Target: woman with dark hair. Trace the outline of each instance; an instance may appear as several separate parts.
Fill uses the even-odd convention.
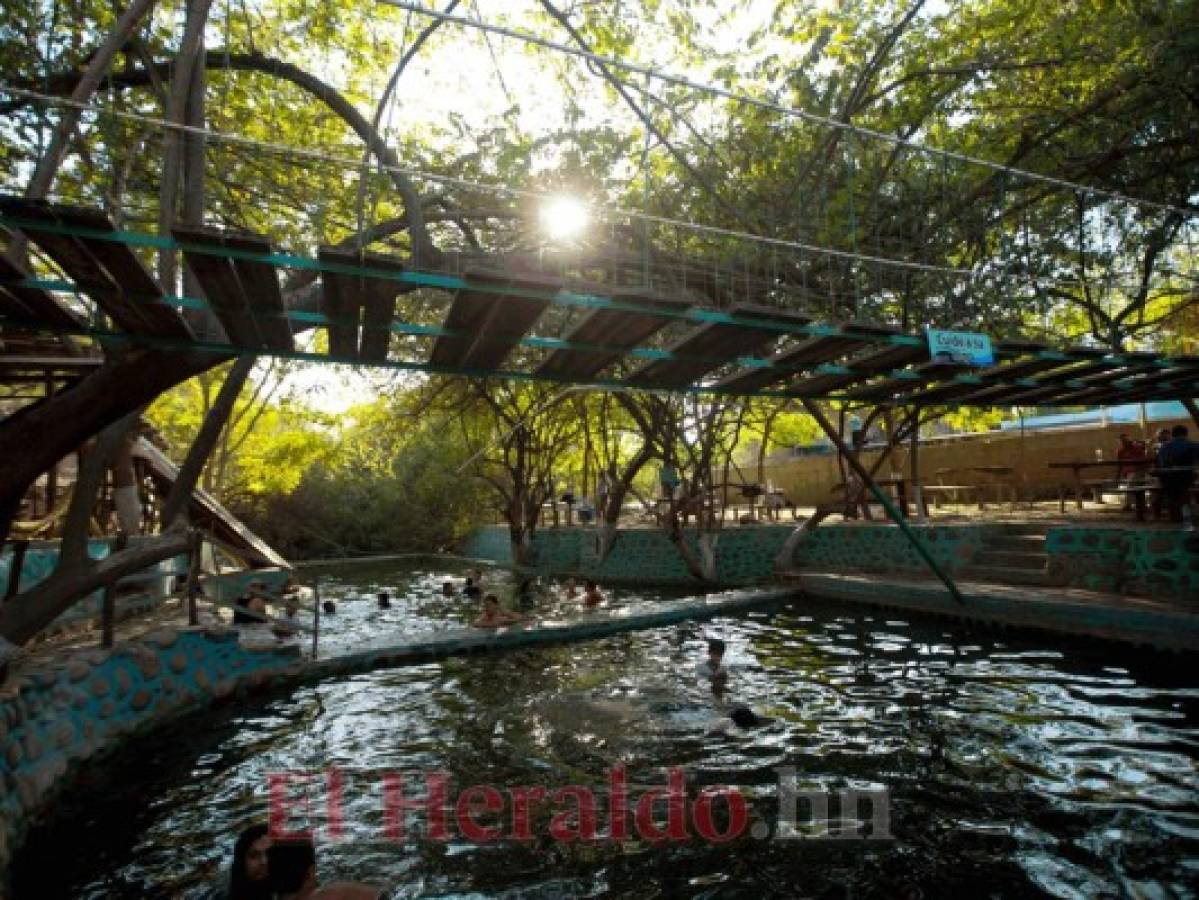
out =
[[[263,824],[255,824],[242,831],[235,843],[226,896],[230,900],[269,900],[273,896],[269,876],[267,852],[271,844],[267,826]]]

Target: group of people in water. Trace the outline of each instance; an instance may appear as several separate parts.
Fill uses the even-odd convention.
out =
[[[497,628],[524,622],[526,617],[516,612],[503,609],[496,593],[483,594],[483,611],[473,620],[472,625],[477,628]],[[594,580],[586,579],[584,589],[580,594],[577,582],[574,578],[568,578],[563,589],[563,597],[567,600],[580,600],[584,608],[594,608],[605,602],[605,597]],[[474,579],[481,579],[481,574],[477,569],[475,575],[466,579],[466,587],[463,592],[468,596],[479,596],[483,592]],[[447,582],[445,588],[452,589],[452,584]]]
[[[317,868],[315,846],[310,839],[273,840],[266,824],[255,824],[245,829],[235,842],[232,862],[226,885],[217,895],[224,900],[339,900],[376,900],[385,893],[379,888],[356,882],[336,882],[320,885]]]
[[[285,591],[280,599],[271,593],[263,582],[256,580],[250,583],[246,592],[233,606],[233,623],[240,625],[264,622],[269,624],[272,632],[281,640],[296,635],[300,629],[297,620],[300,605],[296,592]],[[498,628],[526,621],[526,617],[520,613],[504,609],[496,593],[483,593],[483,570],[475,569],[465,579],[461,592],[462,597],[482,601],[482,610],[472,621],[472,626],[480,628]],[[563,599],[572,601],[579,600],[584,608],[593,609],[607,601],[594,579],[585,580],[581,591],[577,581],[573,577],[567,579],[562,590]],[[390,591],[383,590],[376,594],[377,608],[385,611],[393,606]],[[459,593],[453,581],[444,581],[440,592],[447,598],[455,597]],[[337,605],[332,599],[326,599],[321,604],[321,610],[327,616],[337,614]],[[282,617],[273,618],[269,615],[268,605],[283,602],[284,609]]]

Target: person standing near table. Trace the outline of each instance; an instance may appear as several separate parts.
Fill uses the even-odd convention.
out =
[[[1187,426],[1179,425],[1173,428],[1170,441],[1161,446],[1156,456],[1159,469],[1176,471],[1165,471],[1158,475],[1162,486],[1162,493],[1171,521],[1183,522],[1183,509],[1189,506],[1189,495],[1195,480],[1194,466],[1199,465],[1199,445],[1189,440]]]
[[[1116,457],[1118,462],[1141,461],[1147,459],[1147,449],[1143,441],[1135,441],[1127,434],[1120,434]],[[1117,480],[1122,487],[1129,483],[1142,483],[1145,474],[1142,467],[1133,465],[1120,465],[1117,471]],[[1131,494],[1124,494],[1124,509],[1131,509],[1133,501]]]

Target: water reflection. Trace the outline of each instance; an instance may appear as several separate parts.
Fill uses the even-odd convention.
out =
[[[942,896],[984,887],[993,896],[1189,896],[1199,868],[1199,690],[1176,660],[1136,657],[1103,645],[1003,636],[921,620],[910,621],[804,600],[783,611],[623,635],[589,643],[459,659],[323,683],[257,708],[226,710],[141,743],[107,773],[97,770],[56,822],[34,835],[18,867],[18,896],[175,897],[200,892],[220,877],[234,833],[264,813],[266,773],[276,770],[345,770],[345,841],[320,845],[322,872],[391,885],[395,896]],[[892,842],[740,840],[733,849],[697,842],[664,848],[635,840],[558,845],[542,839],[493,845],[426,840],[409,830],[401,842],[384,840],[380,773],[447,771],[457,786],[588,786],[604,798],[611,768],[624,765],[634,785],[664,785],[668,767],[683,766],[692,786],[734,784],[769,825],[778,814],[778,767],[791,767],[802,788],[889,790]],[[340,652],[440,628],[458,628],[477,612],[474,600],[441,597],[444,572],[379,569],[341,572],[321,587],[339,606],[323,627],[323,652]],[[725,638],[733,676],[725,696],[717,697],[693,675],[709,635]],[[749,731],[730,726],[727,713],[733,703],[745,703],[772,721]],[[583,615],[576,606],[554,596],[536,602],[555,616]],[[615,605],[657,594],[607,589]],[[394,597],[391,610],[377,610],[375,593],[386,588]],[[535,834],[545,835],[549,813],[538,811]],[[61,851],[86,844],[87,855]]]

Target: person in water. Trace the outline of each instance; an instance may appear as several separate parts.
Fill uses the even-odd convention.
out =
[[[377,598],[378,608],[381,609],[391,609],[390,593],[386,591],[378,592]]]
[[[267,615],[267,593],[263,582],[255,580],[250,582],[244,596],[235,602],[233,612],[233,624],[255,624],[264,621],[261,617]]]
[[[482,589],[474,583],[473,577],[467,577],[465,580],[465,585],[463,589],[463,595],[469,597],[477,597],[482,595]]]
[[[444,581],[442,587],[442,595],[447,598],[452,598],[455,594],[454,583],[450,581]]]
[[[577,598],[579,594],[578,586],[575,577],[568,577],[565,583],[563,593],[565,599],[571,600]]]
[[[335,614],[337,609],[335,602],[331,600],[325,600],[322,604],[323,611],[327,614]]]
[[[224,895],[225,900],[270,900],[273,894],[269,878],[268,853],[271,842],[266,824],[255,824],[242,831],[234,845],[233,858]]]
[[[599,591],[597,583],[593,580],[587,580],[585,583],[585,590],[582,599],[585,606],[590,608],[597,606],[605,601],[605,596]]]
[[[497,596],[489,593],[484,599],[484,606],[483,611],[472,623],[475,628],[496,628],[522,621],[523,617],[518,614],[501,609]]]
[[[726,646],[723,640],[714,638],[708,640],[708,658],[697,666],[697,674],[701,677],[710,679],[714,690],[722,689],[727,684],[728,676],[728,670],[724,667],[723,662]]]
[[[272,631],[277,639],[285,639],[298,633],[299,629],[296,625],[299,606],[298,600],[293,596],[288,596],[285,602],[285,617],[275,622],[272,627]]]
[[[268,850],[268,862],[271,887],[279,900],[373,900],[377,900],[383,893],[379,888],[356,882],[335,882],[321,887],[318,881],[315,847],[311,840],[289,840],[274,842]]]

